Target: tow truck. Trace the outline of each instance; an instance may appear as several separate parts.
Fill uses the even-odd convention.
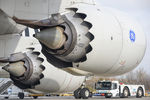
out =
[[[130,96],[137,96],[135,97],[140,98],[144,96],[145,96],[145,89],[144,85],[130,85],[121,83],[118,81],[97,81],[99,82],[95,83],[95,87],[96,91],[95,96],[105,96],[105,98],[117,97],[124,98],[128,98]]]

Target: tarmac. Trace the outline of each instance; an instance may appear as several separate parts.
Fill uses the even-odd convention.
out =
[[[38,99],[34,99],[31,97],[26,97],[22,100],[75,100],[77,99],[73,99],[75,98],[71,96],[63,96],[65,97],[59,96],[61,97],[39,97]],[[103,97],[94,97],[87,99],[90,100],[150,100],[150,97],[146,97],[138,98],[134,97],[124,98],[113,98],[107,99]],[[21,100],[19,98],[15,97],[10,97],[9,99],[5,99],[1,97],[0,96],[0,100]],[[79,99],[77,100],[82,100],[83,99]]]

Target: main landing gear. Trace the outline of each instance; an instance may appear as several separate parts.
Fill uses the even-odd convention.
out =
[[[85,99],[89,99],[87,98],[92,97],[92,93],[90,92],[88,88],[80,88],[74,91],[74,97],[77,99],[82,99],[80,98]]]

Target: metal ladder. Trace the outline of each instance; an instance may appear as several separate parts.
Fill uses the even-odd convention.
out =
[[[4,93],[13,83],[11,80],[3,80],[0,84],[1,84],[0,89],[0,95]]]

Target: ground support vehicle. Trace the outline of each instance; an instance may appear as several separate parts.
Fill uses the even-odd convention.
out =
[[[93,95],[98,96],[105,96],[105,98],[117,97],[126,98],[129,96],[136,96],[138,98],[142,98],[140,97],[145,96],[145,89],[144,85],[129,85],[121,83],[120,83],[117,81],[98,81],[95,85],[96,93]]]

